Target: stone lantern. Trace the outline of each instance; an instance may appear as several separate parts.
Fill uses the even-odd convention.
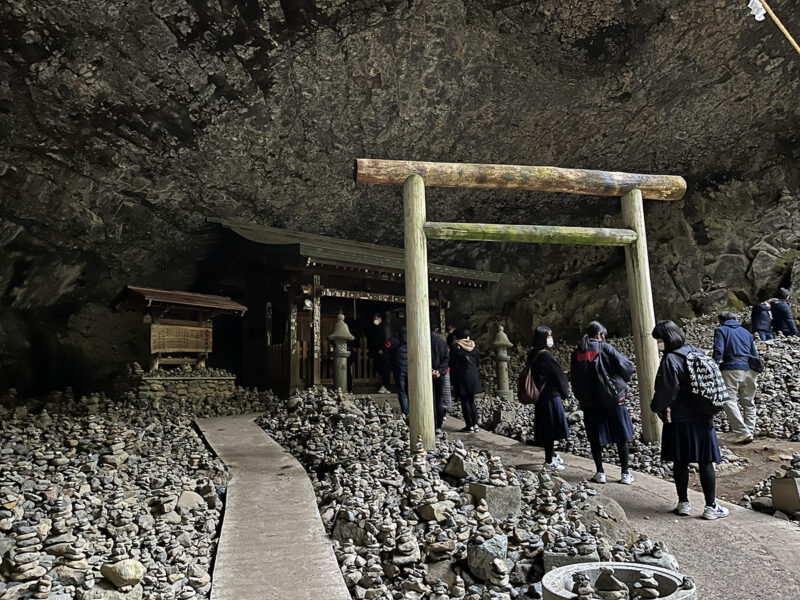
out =
[[[498,325],[498,330],[495,338],[492,344],[495,350],[496,358],[497,380],[497,388],[496,393],[501,397],[509,400],[513,399],[513,394],[509,387],[509,381],[508,366],[509,358],[508,349],[513,346],[505,333],[502,325]]]
[[[351,353],[347,348],[347,343],[355,339],[344,320],[344,315],[339,313],[331,333],[328,335],[328,339],[333,345],[333,374],[334,388],[340,388],[344,391],[347,391],[347,359]]]

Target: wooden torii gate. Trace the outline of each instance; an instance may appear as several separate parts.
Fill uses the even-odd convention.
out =
[[[631,174],[627,173],[531,166],[444,163],[371,159],[356,159],[354,176],[357,183],[403,185],[404,212],[408,354],[410,437],[412,448],[419,435],[427,449],[435,447],[427,275],[427,238],[448,240],[607,245],[624,246],[639,387],[644,441],[660,441],[661,424],[649,407],[659,360],[656,342],[650,335],[655,323],[643,207],[643,198],[659,200],[679,200],[687,190],[685,180],[678,176]],[[511,189],[621,197],[625,229],[555,226],[428,222],[426,218],[425,185],[443,187],[467,187]]]

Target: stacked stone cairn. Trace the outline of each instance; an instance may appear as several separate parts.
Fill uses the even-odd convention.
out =
[[[438,598],[480,600],[540,599],[540,581],[547,565],[606,560],[635,561],[633,545],[637,538],[620,509],[611,499],[598,503],[597,492],[585,483],[572,486],[546,472],[535,473],[504,466],[499,458],[467,448],[462,442],[441,438],[435,451],[426,452],[419,443],[409,449],[407,426],[387,404],[371,399],[316,389],[302,392],[284,402],[275,402],[258,423],[305,466],[315,490],[323,523],[331,536],[342,574],[353,598],[388,599]]]
[[[236,388],[234,395],[224,398],[205,394],[201,402],[188,398],[174,403],[138,390],[123,390],[113,396],[98,394],[76,399],[70,390],[24,400],[13,391],[0,397],[0,599],[49,598],[53,600],[116,600],[209,598],[211,587],[211,568],[228,477],[226,466],[209,452],[193,428],[193,417],[263,411],[276,399],[270,394]]]

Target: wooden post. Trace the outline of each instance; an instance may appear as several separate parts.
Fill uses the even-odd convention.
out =
[[[654,392],[654,382],[659,363],[657,344],[651,335],[655,322],[649,266],[642,195],[639,190],[633,190],[622,197],[622,213],[625,226],[635,231],[638,235],[636,241],[625,248],[627,275],[631,309],[631,316],[635,350],[642,421],[643,438],[645,442],[659,441],[661,437],[661,422],[649,408]]]
[[[289,299],[288,326],[288,333],[287,340],[289,364],[289,380],[288,384],[289,390],[289,394],[294,394],[299,386],[299,369],[301,357],[298,351],[297,334],[297,305],[290,293]]]
[[[408,357],[408,386],[410,445],[413,450],[419,435],[426,449],[433,449],[435,445],[430,339],[431,335],[428,288],[427,247],[423,227],[426,216],[424,181],[419,175],[412,175],[406,179],[403,187],[404,207],[404,238],[406,274],[405,278]]]
[[[312,336],[313,334],[312,370],[313,384],[317,385],[321,383],[321,288],[319,275],[314,275],[313,281],[312,294],[313,309],[312,314]]]

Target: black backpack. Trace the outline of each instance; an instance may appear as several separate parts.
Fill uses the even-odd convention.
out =
[[[728,390],[718,365],[714,360],[695,347],[691,346],[688,351],[675,350],[675,353],[685,357],[690,381],[692,395],[695,401],[694,405],[695,411],[705,415],[712,416],[723,410],[730,398]]]
[[[620,389],[618,384],[611,375],[611,367],[608,363],[608,359],[602,351],[586,351],[576,350],[576,363],[584,369],[582,374],[573,373],[573,390],[581,405],[586,408],[600,408],[604,410],[613,410],[623,402],[627,392],[627,384]],[[582,383],[589,382],[588,386]]]

